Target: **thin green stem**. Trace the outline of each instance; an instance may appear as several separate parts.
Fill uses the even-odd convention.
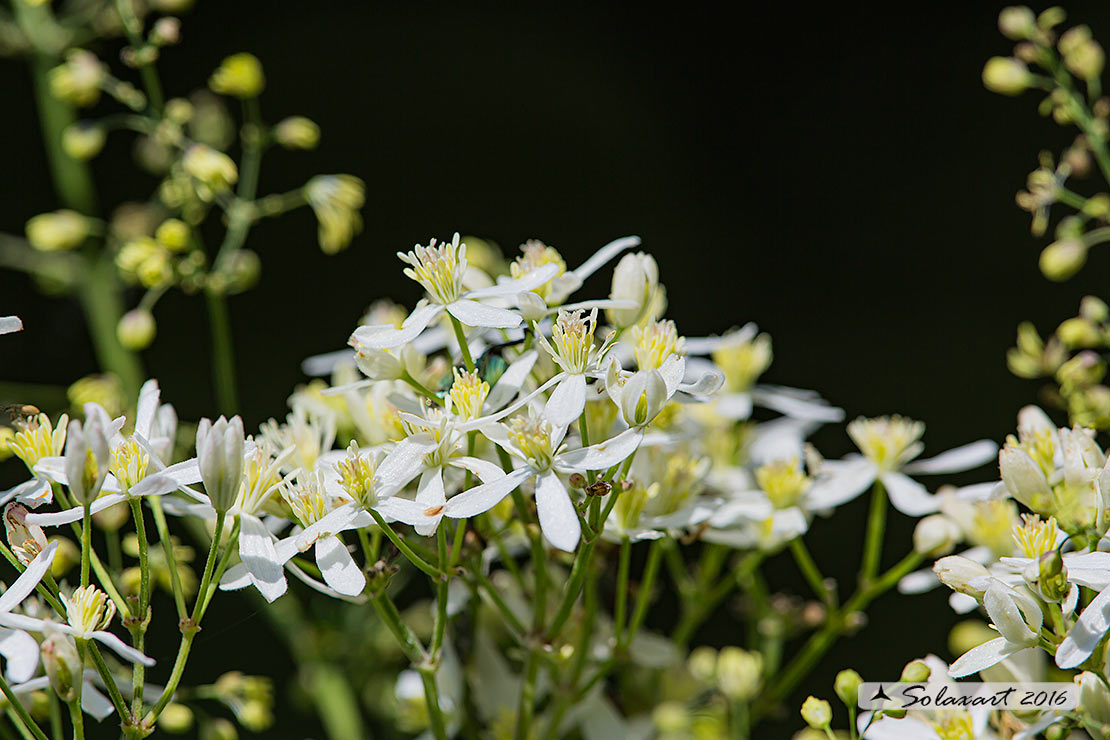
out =
[[[664,551],[662,539],[653,541],[648,553],[648,557],[640,584],[636,603],[625,636],[624,645],[629,645],[635,637],[644,620],[654,592],[654,586]]]
[[[47,691],[49,703],[51,734],[54,740],[63,740],[63,730],[61,710],[61,703],[55,691]]]
[[[626,535],[621,538],[617,581],[616,588],[613,624],[614,635],[619,646],[623,641],[622,633],[624,629],[627,606],[630,564],[631,556],[631,539]]]
[[[93,642],[86,642],[88,652],[109,693],[109,697],[119,716],[123,719],[129,718],[129,711],[124,698],[113,675],[105,662],[97,644]]]
[[[130,0],[116,0],[116,7],[132,48],[137,53],[146,45],[141,35],[142,25],[131,6]],[[163,93],[157,73],[152,63],[143,61],[139,66],[140,73],[150,106],[156,116],[161,116],[163,105]]]
[[[416,391],[428,399],[435,404],[442,407],[445,403],[444,400],[437,395],[421,383],[406,370],[403,369],[401,379]]]
[[[473,372],[475,369],[475,365],[471,355],[461,323],[452,315],[448,313],[449,318],[453,327],[462,358],[468,371]]]
[[[179,619],[184,619],[187,615],[187,609],[172,539],[170,535],[160,496],[152,496],[149,500],[160,542],[170,573],[171,584],[173,596]]]
[[[437,544],[440,572],[436,580],[436,613],[433,631],[433,638],[430,651],[433,660],[438,664],[440,653],[443,643],[448,619],[447,608],[449,585],[448,571],[450,556],[447,544],[446,533],[447,527],[441,522],[437,532]]]
[[[91,502],[87,501],[83,505],[83,512],[81,530],[81,549],[80,582],[82,587],[89,585],[89,575],[91,559],[91,517],[90,508]]]
[[[420,670],[425,696],[425,702],[429,710],[430,728],[436,740],[448,740],[445,722],[440,705],[438,687],[434,671],[425,668]]]
[[[30,716],[10,687],[6,679],[0,674],[0,689],[10,704],[23,728],[30,732],[37,740],[48,740],[46,736]]]
[[[533,648],[528,654],[518,706],[518,711],[514,734],[514,740],[529,740],[535,703],[535,694],[540,665],[540,652]]]
[[[236,384],[235,361],[232,334],[225,296],[213,290],[207,290],[205,294],[207,304],[213,352],[213,375],[218,407],[222,414],[231,415],[238,413],[238,400]]]
[[[790,541],[790,550],[799,568],[807,582],[821,601],[827,604],[831,604],[831,594],[826,586],[824,578],[800,536]]]
[[[410,562],[426,574],[434,579],[439,577],[440,571],[418,556],[391,527],[378,512],[369,508],[369,512],[382,531]]]
[[[859,579],[861,584],[866,586],[873,580],[880,566],[881,554],[885,524],[887,504],[885,488],[880,481],[876,479],[872,492],[869,513],[866,528],[864,549]]]
[[[81,706],[80,691],[78,695],[67,703],[72,723],[74,740],[84,740],[84,718]]]

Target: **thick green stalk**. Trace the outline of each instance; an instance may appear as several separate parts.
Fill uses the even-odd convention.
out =
[[[827,604],[831,603],[831,596],[818,567],[809,552],[802,538],[798,537],[790,541],[790,550],[799,568],[807,582],[821,601]]]
[[[860,582],[862,586],[867,586],[875,577],[880,566],[882,547],[887,505],[885,488],[881,482],[876,480],[873,488],[865,536],[865,542],[860,574]]]
[[[83,712],[81,706],[80,694],[78,692],[78,696],[68,702],[69,711],[73,728],[73,736],[74,740],[84,740],[84,723]]]
[[[90,502],[86,501],[83,505],[83,515],[81,529],[81,548],[80,581],[82,587],[89,586],[89,575],[91,559],[91,525]]]
[[[188,615],[172,540],[169,531],[160,496],[152,496],[149,500],[160,542],[169,569],[174,599],[179,619],[183,619]]]
[[[133,617],[132,638],[134,647],[140,651],[144,650],[150,595],[149,543],[147,538],[144,517],[141,502],[138,498],[130,497],[129,501],[136,529],[139,551],[140,583],[138,613]],[[133,688],[132,712],[136,717],[142,713],[143,688],[145,681],[145,666],[137,661],[133,666],[132,684]]]

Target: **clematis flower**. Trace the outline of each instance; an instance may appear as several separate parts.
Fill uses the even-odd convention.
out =
[[[947,474],[972,469],[992,459],[997,453],[997,444],[988,440],[981,440],[950,450],[930,459],[915,460],[925,446],[919,441],[925,425],[896,415],[871,419],[858,418],[848,425],[848,433],[863,454],[851,455],[840,461],[824,461],[819,472],[821,478],[815,485],[813,495],[828,507],[837,506],[855,498],[877,481],[883,484],[894,507],[904,514],[915,517],[937,512],[941,499],[928,493],[924,487],[906,474]]]
[[[5,674],[9,680],[17,683],[27,681],[34,675],[39,663],[39,644],[25,631],[13,625],[7,625],[0,621],[0,652],[6,662]],[[56,541],[41,549],[35,557],[31,559],[23,573],[14,581],[0,597],[0,620],[7,616],[27,598],[35,589],[52,565],[58,546]]]
[[[1001,636],[972,649],[959,658],[949,667],[948,674],[953,678],[958,678],[976,673],[999,663],[1015,653],[1038,644],[1043,617],[1039,602],[1024,589],[1016,589],[994,579],[983,594],[983,603],[995,627]]]
[[[48,416],[41,413],[17,422],[17,430],[13,438],[8,442],[9,448],[14,455],[23,461],[32,476],[30,480],[24,482],[0,494],[0,502],[6,503],[13,500],[34,508],[53,501],[52,487],[48,476],[35,470],[37,464],[45,458],[52,457],[60,458],[65,449],[66,431],[69,419],[65,414],[60,416],[56,426],[52,424]]]
[[[541,529],[545,537],[554,547],[571,552],[577,545],[581,531],[574,505],[558,473],[580,472],[588,470],[604,470],[624,460],[636,450],[644,433],[639,428],[629,429],[606,441],[577,450],[563,451],[562,443],[566,427],[555,427],[532,412],[528,417],[518,417],[499,427],[483,429],[484,434],[515,458],[522,461],[523,465],[500,479],[474,487],[446,501],[441,511],[436,507],[424,513],[431,517],[441,514],[451,518],[467,518],[489,510],[527,480],[536,479],[535,495]]]
[[[398,253],[399,258],[411,266],[404,270],[405,275],[422,285],[428,293],[428,299],[420,301],[399,329],[391,325],[360,326],[351,336],[352,344],[373,349],[390,349],[412,341],[445,312],[467,326],[498,328],[515,328],[521,324],[522,318],[518,313],[479,302],[479,299],[509,296],[528,291],[545,283],[557,274],[559,268],[553,264],[542,267],[518,279],[482,289],[463,291],[462,279],[467,265],[465,244],[460,244],[457,232],[452,241],[437,246],[434,238],[427,247],[418,245],[408,253]]]
[[[555,387],[545,407],[544,417],[556,426],[567,426],[580,416],[585,408],[587,385],[587,376],[598,372],[600,364],[612,346],[614,339],[613,333],[597,348],[594,342],[594,333],[597,327],[597,308],[593,308],[587,320],[583,318],[581,309],[571,312],[560,310],[549,340],[541,335],[538,341],[562,370],[552,379]]]

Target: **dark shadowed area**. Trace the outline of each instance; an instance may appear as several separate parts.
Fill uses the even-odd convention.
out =
[[[250,1],[200,3],[184,20],[182,46],[167,50],[158,66],[171,96],[202,86],[223,56],[251,50],[264,63],[268,85],[261,104],[268,121],[303,113],[321,124],[323,140],[316,153],[272,152],[263,163],[262,192],[287,191],[317,172],[350,172],[366,180],[365,231],[346,252],[327,258],[315,245],[315,221],[307,210],[255,228],[247,245],[263,256],[263,281],[231,302],[244,416],[249,428],[284,411],[304,356],[343,346],[362,311],[378,296],[414,303],[419,287],[402,276],[395,251],[458,231],[496,241],[510,256],[527,237],[556,246],[573,266],[614,237],[637,233],[657,259],[670,301],[668,315],[691,337],[755,321],[775,338],[771,382],[814,388],[853,416],[898,412],[927,422],[927,452],[984,437],[1000,440],[1012,429],[1019,406],[1035,400],[1035,386],[1009,376],[1003,359],[1019,321],[1034,317],[1044,331],[1073,314],[1108,257],[1095,252],[1093,268],[1063,285],[1049,284],[1037,271],[1038,241],[1013,199],[1042,149],[1061,150],[1071,135],[1037,114],[1034,95],[1012,101],[984,91],[979,75],[986,57],[1010,52],[995,26],[997,5],[960,3],[876,10],[832,6],[816,11],[785,3],[726,15],[705,6],[666,12],[603,6]],[[787,737],[802,724],[795,711],[809,692],[831,697],[835,671],[854,666],[867,680],[894,679],[909,659],[942,650],[955,617],[941,591],[914,598],[884,597],[871,608],[872,625],[859,637],[842,641],[789,702],[791,715],[762,729],[760,738]],[[297,698],[292,666],[251,599],[218,599],[199,639],[187,682],[213,679],[230,664],[277,680],[276,737],[320,737],[318,721]],[[0,271],[0,313],[23,315],[27,331],[4,340],[0,374],[5,380],[67,383],[96,369],[77,304],[40,296],[22,275]],[[0,229],[20,233],[27,217],[55,207],[26,69],[10,59],[0,63],[4,176],[0,178]],[[173,293],[157,306],[160,337],[143,359],[183,418],[198,418],[214,408],[203,299]],[[862,498],[815,526],[810,546],[825,571],[851,585],[867,504]],[[121,135],[95,163],[104,205],[148,197],[156,181],[130,165],[129,140]],[[1103,3],[1068,3],[1071,21],[1090,23],[1096,38],[1110,34],[1110,9]],[[701,634],[710,643],[743,642],[730,610],[722,610]],[[805,592],[789,557],[778,557],[768,572],[773,587]],[[907,549],[913,522],[896,514],[887,542],[890,559]],[[851,449],[842,429],[824,429],[815,441],[826,455],[839,456]],[[168,667],[177,638],[168,631],[153,653]],[[1,483],[21,474],[15,461],[0,468]],[[586,294],[607,291],[607,270]],[[996,475],[989,468],[964,479],[971,483]]]

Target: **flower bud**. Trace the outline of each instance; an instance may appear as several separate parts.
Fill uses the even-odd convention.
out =
[[[233,160],[225,154],[202,144],[193,144],[186,152],[182,160],[182,165],[185,172],[214,192],[224,192],[230,190],[231,186],[238,180],[238,174],[236,166]]]
[[[320,130],[318,125],[308,118],[301,116],[292,116],[281,121],[274,127],[273,134],[275,140],[281,146],[288,149],[312,150],[317,146],[320,138]]]
[[[93,53],[79,49],[73,49],[66,54],[66,62],[50,70],[48,77],[51,91],[54,97],[76,106],[91,106],[99,100],[102,84],[105,78],[105,67]]]
[[[245,442],[242,421],[237,415],[229,421],[222,416],[214,423],[205,417],[198,426],[196,440],[196,450],[202,479],[206,490],[217,512],[225,512],[233,506],[238,496],[242,482],[243,455]]]
[[[687,661],[687,668],[689,672],[695,679],[706,682],[714,680],[717,668],[717,652],[714,648],[707,646],[699,646],[692,651]]]
[[[238,740],[238,733],[234,723],[225,718],[217,718],[209,721],[201,727],[200,740]]]
[[[1011,496],[1034,511],[1042,511],[1052,500],[1052,493],[1044,474],[1036,463],[1025,450],[1014,447],[1006,446],[999,454],[1000,471],[1002,480]]]
[[[180,251],[188,247],[190,236],[190,229],[182,220],[171,218],[162,222],[158,227],[155,233],[155,240],[162,245],[173,251]]]
[[[986,578],[989,574],[986,568],[980,564],[963,556],[956,555],[942,558],[935,563],[933,569],[942,583],[957,592],[969,595],[981,601],[985,590],[985,583],[972,585],[974,581]]]
[[[864,682],[859,673],[851,669],[840,670],[834,681],[834,689],[837,695],[846,706],[855,707],[857,704],[859,686]]]
[[[101,152],[106,141],[106,132],[101,126],[84,122],[78,122],[67,127],[62,133],[62,147],[69,156],[77,160],[85,161],[91,159]]]
[[[13,501],[5,505],[3,517],[7,541],[13,552],[23,564],[27,565],[47,547],[47,540],[41,527],[31,524],[27,524],[25,520],[28,510],[23,504]]]
[[[1024,62],[1016,58],[998,57],[992,57],[986,64],[982,73],[982,79],[985,86],[991,91],[1006,95],[1015,96],[1025,91],[1030,85],[1032,78]]]
[[[762,657],[759,653],[749,652],[737,647],[731,646],[722,649],[717,657],[716,670],[718,686],[723,694],[733,700],[749,700],[760,690],[763,665]]]
[[[609,321],[618,328],[625,328],[636,323],[653,300],[658,289],[658,268],[654,258],[642,252],[625,254],[614,269],[609,299],[631,301],[636,304],[636,308],[614,309],[607,309],[606,314]]]
[[[928,681],[931,675],[931,670],[927,664],[921,660],[914,660],[907,664],[904,668],[900,676],[900,681],[910,683],[923,683]]]
[[[961,539],[961,531],[959,526],[952,520],[946,516],[938,514],[925,517],[918,522],[914,530],[913,537],[914,549],[919,555],[928,556],[936,556],[948,554]]]
[[[1056,335],[1067,348],[1091,348],[1100,344],[1102,338],[1097,326],[1090,321],[1080,317],[1074,317],[1061,323],[1056,331]]]
[[[180,39],[180,20],[169,16],[160,18],[153,24],[150,34],[150,43],[156,46],[167,46],[177,44]]]
[[[82,244],[89,235],[90,227],[88,219],[75,211],[63,209],[49,213],[40,214],[31,218],[26,224],[25,229],[28,240],[32,246],[41,251],[55,251],[72,249]]]
[[[261,63],[254,55],[247,53],[238,53],[224,59],[219,68],[214,72],[209,81],[209,86],[214,92],[240,98],[253,98],[261,93],[265,85],[265,79]]]
[[[1110,724],[1110,692],[1107,688],[1104,681],[1095,673],[1084,671],[1072,679],[1079,687],[1079,712],[1097,725],[1105,725]]]
[[[1060,552],[1055,549],[1040,556],[1037,565],[1037,590],[1044,599],[1051,602],[1060,602],[1068,595],[1070,589],[1067,576],[1067,570]]]
[[[810,695],[801,706],[801,715],[810,727],[820,730],[827,728],[831,722],[832,716],[830,703],[826,701]]]
[[[404,368],[400,359],[389,351],[365,347],[359,347],[355,355],[355,362],[361,372],[372,380],[396,380],[402,377],[404,373]]]
[[[86,404],[87,417],[84,425],[77,419],[70,420],[67,430],[65,452],[65,469],[70,493],[75,502],[79,504],[91,503],[98,495],[108,472],[109,461],[108,426],[110,422],[102,409],[94,404]],[[94,413],[89,413],[89,409],[96,409]]]
[[[662,410],[667,402],[667,388],[662,376],[657,370],[635,372],[625,383],[620,393],[620,409],[625,422],[631,427],[642,427],[650,423]]]
[[[1036,19],[1032,10],[1025,6],[1011,6],[1003,9],[999,15],[998,21],[999,31],[1009,39],[1017,41],[1031,38],[1036,31]]]
[[[51,686],[62,701],[69,702],[76,698],[80,690],[82,677],[82,663],[73,638],[62,632],[52,629],[48,629],[46,638],[41,646],[41,657]]]
[[[117,326],[117,336],[121,344],[127,349],[134,351],[145,349],[152,343],[156,335],[156,323],[152,313],[148,310],[143,308],[136,308],[126,313],[120,320]]]
[[[1104,66],[1105,56],[1101,46],[1091,36],[1090,28],[1084,26],[1076,26],[1061,35],[1058,46],[1064,57],[1065,64],[1071,72],[1081,79],[1090,80],[1101,75]]]
[[[192,728],[194,720],[193,712],[186,705],[174,702],[170,702],[163,710],[158,719],[158,728],[172,734],[184,734]]]
[[[1046,278],[1057,282],[1061,282],[1068,279],[1081,269],[1086,261],[1088,248],[1083,242],[1077,239],[1065,239],[1050,244],[1042,251],[1039,261],[1039,267]]]

